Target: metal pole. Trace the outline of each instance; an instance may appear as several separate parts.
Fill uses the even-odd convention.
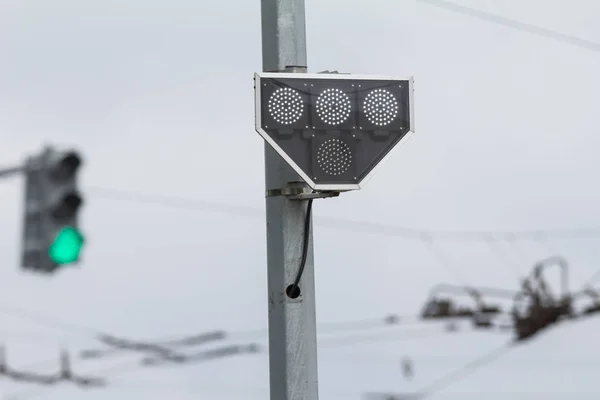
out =
[[[26,167],[20,166],[16,167],[13,167],[4,169],[0,169],[0,178],[7,177],[11,175],[14,175],[22,172],[26,169],[24,168]]]
[[[267,196],[266,201],[268,289],[270,400],[318,400],[317,355],[314,274],[312,230],[309,234],[308,254],[303,275],[299,285],[302,295],[292,300],[286,294],[286,287],[293,283],[299,268],[302,255],[303,231],[307,205],[305,201],[290,200],[283,196]],[[306,72],[307,66],[305,20],[305,0],[261,0],[262,12],[262,40],[263,72]],[[301,179],[269,145],[265,142],[265,181],[267,191],[287,188],[304,184]]]

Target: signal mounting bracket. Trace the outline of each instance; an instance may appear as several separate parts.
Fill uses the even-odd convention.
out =
[[[290,183],[288,187],[281,189],[272,189],[266,191],[266,197],[281,196],[285,196],[292,200],[304,200],[324,198],[329,198],[338,197],[341,191],[315,191],[309,188],[303,183]]]

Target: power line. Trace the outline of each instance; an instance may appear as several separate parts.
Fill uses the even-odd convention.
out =
[[[69,323],[57,318],[16,307],[0,305],[0,314],[4,314],[26,319],[38,324],[52,328],[67,331],[77,332],[89,338],[107,345],[112,348],[137,352],[148,352],[163,356],[174,356],[173,351],[165,347],[150,343],[134,341],[121,338],[115,336],[101,331],[77,324]]]
[[[9,315],[21,319],[25,319],[50,328],[66,331],[76,332],[87,337],[95,337],[104,334],[98,330],[78,324],[73,324],[69,322],[66,322],[61,319],[28,310],[22,308],[0,304],[0,314]]]
[[[491,363],[498,359],[509,351],[515,347],[514,342],[511,341],[471,361],[462,367],[447,374],[427,385],[418,391],[415,398],[420,400],[431,396],[473,373],[478,369]]]
[[[102,370],[95,371],[95,375],[96,374],[102,375],[112,373],[112,374],[122,372],[130,371],[134,365],[138,368],[139,364],[136,359],[135,364],[130,360],[126,362],[118,364]],[[19,391],[12,394],[2,396],[2,400],[23,400],[37,395],[41,393],[46,393],[47,390],[52,390],[49,388],[45,389],[31,390]]]
[[[440,368],[441,364],[451,363],[456,366],[456,360],[463,360],[467,357],[463,354],[442,355],[438,354],[418,355],[408,354],[384,354],[380,353],[372,354],[349,353],[345,352],[339,352],[335,354],[335,359],[327,357],[327,362],[346,363],[350,360],[365,362],[376,362],[387,363],[401,361],[404,357],[408,357],[416,367],[421,366]],[[600,357],[529,357],[525,358],[519,358],[511,363],[511,368],[527,368],[546,369],[565,368],[565,366],[584,369],[591,368],[597,368],[598,363],[600,363]]]
[[[526,32],[532,34],[550,39],[596,52],[600,50],[600,43],[595,42],[562,33],[555,30],[548,29],[521,22],[515,20],[457,4],[439,0],[417,0],[419,2],[450,11],[482,20],[488,22]]]
[[[553,254],[557,253],[557,252],[553,246],[551,245],[546,237],[542,235],[541,234],[536,242],[541,248],[541,249],[549,254]]]
[[[419,400],[430,397],[430,396],[464,378],[478,369],[496,360],[518,345],[518,340],[511,340],[508,342],[490,352],[470,362],[464,366],[446,375],[426,386],[410,397]],[[546,331],[551,326],[555,326],[556,322],[552,322],[553,315],[551,313],[547,315],[542,314],[542,321],[546,320],[551,323],[551,325],[540,328]]]
[[[466,287],[470,287],[472,286],[461,271],[459,267],[450,259],[442,249],[433,242],[429,236],[425,236],[423,241],[426,245],[428,250],[434,257],[438,262],[441,265],[452,273],[456,278],[462,284]]]
[[[427,231],[390,226],[366,222],[352,221],[329,217],[320,217],[315,220],[317,224],[325,222],[326,226],[342,229],[363,232],[376,233],[391,236],[398,236],[406,238],[418,239],[423,242],[439,264],[445,268],[465,286],[470,286],[469,282],[459,268],[436,243],[440,238],[450,239],[483,240],[488,241],[496,236],[504,239],[509,238],[516,238],[519,234],[512,232],[481,233],[473,232],[457,232]],[[227,205],[215,202],[154,194],[150,194],[116,189],[97,187],[90,188],[102,197],[106,198],[138,202],[146,204],[155,204],[163,206],[201,211],[219,212],[241,216],[264,218],[261,211],[252,207]],[[533,236],[538,237],[540,233],[536,232]]]
[[[446,335],[450,333],[439,330],[438,331],[428,330],[413,330],[410,335],[401,335],[406,332],[399,331],[395,332],[382,332],[365,335],[361,335],[342,337],[333,337],[320,343],[320,347],[325,347],[352,346],[357,344],[374,343],[380,343],[383,341],[390,341],[417,340],[429,338],[433,336]],[[139,362],[133,363],[129,361],[106,369],[92,371],[93,375],[104,376],[114,376],[134,371],[144,367],[151,362]],[[186,366],[189,362],[208,361],[216,357],[211,357],[219,352],[219,349],[214,349],[192,354],[186,355],[187,359],[185,358],[180,360],[177,365],[185,364]],[[7,396],[1,400],[24,400],[38,394],[44,393],[51,388],[39,390],[18,392]],[[170,360],[155,358],[145,360],[159,360],[168,365]],[[477,332],[474,330],[470,330],[466,332]],[[235,345],[228,347],[236,347]]]
[[[589,278],[585,281],[584,285],[581,285],[585,288],[584,289],[591,286],[596,280],[600,278],[600,269],[599,269]]]
[[[130,346],[111,347],[99,350],[89,350],[90,353],[95,353],[95,357],[85,357],[89,358],[95,358],[106,355],[111,355],[130,350],[144,350],[150,347],[155,347],[168,350],[173,347],[189,347],[204,344],[208,336],[214,336],[217,332],[220,339],[243,340],[261,339],[266,337],[268,329],[256,329],[243,331],[218,331],[185,336],[176,338],[167,338],[140,342],[128,340],[131,344]],[[323,323],[319,324],[319,334],[351,333],[386,328],[400,328],[409,325],[438,323],[442,321],[424,321],[417,315],[404,315],[390,314],[379,318],[368,318],[346,321]],[[97,342],[103,336],[112,336],[105,333],[99,335],[96,330],[75,324],[69,323],[53,317],[10,306],[0,305],[0,313],[4,313],[8,310],[8,314],[23,317],[33,322],[52,328],[58,328],[65,331],[83,332],[86,336]],[[391,340],[400,332],[391,332],[386,330],[386,332],[375,334],[375,338],[382,336],[383,341],[387,335]],[[149,351],[163,357],[165,351]],[[356,337],[350,337],[342,340],[354,341]],[[411,337],[412,332],[408,331],[407,334]],[[416,333],[423,335],[422,330]],[[326,342],[332,338],[324,338]],[[104,341],[99,341],[111,345]]]
[[[418,329],[420,330],[398,331],[391,331],[349,336],[325,338],[321,339],[319,345],[325,348],[353,346],[359,344],[390,342],[427,339],[433,337],[454,335],[459,332],[439,329]],[[479,331],[472,329],[459,333],[474,333]]]
[[[516,278],[519,282],[522,277],[522,273],[518,263],[513,259],[510,258],[502,249],[495,240],[489,240],[485,241],[488,246],[489,250],[511,267]]]
[[[578,229],[550,229],[499,231],[432,230],[417,229],[366,221],[361,221],[325,216],[315,216],[315,223],[325,227],[355,232],[375,234],[385,236],[421,240],[428,238],[435,241],[474,241],[503,240],[507,237],[522,241],[538,241],[542,238],[567,239],[592,238],[600,238],[600,228]],[[156,194],[102,187],[93,186],[87,188],[101,198],[122,201],[128,201],[143,204],[151,204],[173,208],[196,211],[215,212],[264,220],[264,209],[255,207],[225,204],[220,202]]]

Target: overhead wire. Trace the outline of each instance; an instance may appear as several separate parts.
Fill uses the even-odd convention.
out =
[[[365,335],[358,335],[346,337],[334,337],[324,340],[320,340],[320,346],[325,347],[350,346],[361,343],[380,343],[384,340],[395,341],[421,339],[440,334],[447,334],[450,332],[435,331],[425,332],[424,329],[419,331],[411,331],[381,332]],[[499,348],[494,351],[476,359],[461,368],[450,373],[437,380],[421,389],[418,393],[421,398],[427,397],[463,378],[470,374],[476,369],[488,364],[499,357],[512,346],[514,342],[512,341]],[[113,374],[115,368],[109,370]],[[470,332],[477,332],[477,330],[470,330]],[[22,397],[12,398],[16,400]]]
[[[534,241],[539,245],[542,250],[548,254],[548,256],[554,255],[558,254],[555,248],[550,243],[548,239],[543,234],[539,234],[536,238],[538,240]]]
[[[462,272],[460,267],[432,240],[431,236],[427,235],[423,235],[423,242],[426,246],[428,250],[434,257],[437,260],[438,264],[442,266],[452,274],[457,281],[466,287],[470,287],[472,286],[465,276]]]
[[[319,323],[317,329],[323,333],[330,333],[342,331],[354,331],[367,329],[380,328],[388,326],[398,327],[404,324],[415,323],[424,323],[417,314],[403,315],[391,313],[384,316],[332,322],[327,322]],[[4,304],[0,304],[0,313],[25,319],[40,325],[50,328],[54,328],[68,332],[78,332],[86,334],[86,338],[94,339],[99,331],[83,325],[71,323],[48,315],[40,312],[36,312],[19,307],[9,306]],[[269,331],[266,329],[250,329],[252,330],[229,331],[225,330],[227,335],[243,335],[247,337],[265,336]],[[157,341],[166,344],[181,341],[189,341],[191,337],[195,337],[198,335],[162,339]]]
[[[531,261],[531,258],[524,248],[522,247],[520,242],[516,240],[512,234],[508,234],[507,236],[506,234],[505,240],[511,247],[516,255],[520,258],[522,262],[526,265]]]
[[[135,368],[139,368],[139,361],[136,360],[135,363],[130,360],[126,362],[120,363],[107,368],[94,371],[92,373],[96,375],[102,375],[109,374],[122,373],[130,371]],[[18,391],[4,396],[0,398],[2,400],[21,400],[36,396],[39,394],[47,393],[47,391],[57,387],[55,386],[52,387],[38,388],[37,389],[29,390]]]
[[[318,216],[315,220],[315,224],[330,228],[363,233],[375,234],[385,236],[421,240],[426,237],[437,242],[444,241],[463,241],[468,242],[489,240],[489,236],[502,236],[510,235],[515,240],[528,240],[542,236],[557,239],[588,238],[600,238],[600,228],[580,229],[548,229],[501,231],[432,230],[418,229],[367,221],[361,221],[325,216]],[[264,220],[264,209],[260,208],[227,204],[220,202],[157,194],[95,186],[91,186],[87,189],[99,197],[107,199],[157,205],[171,208],[211,212],[215,212]]]
[[[442,365],[452,364],[454,368],[458,362],[471,358],[463,354],[419,354],[415,355],[408,352],[403,354],[393,353],[369,353],[347,352],[336,352],[335,355],[325,357],[328,363],[347,363],[351,360],[357,362],[375,362],[386,364],[401,361],[406,358],[410,360],[416,368],[425,369],[431,367],[439,368]],[[589,369],[597,368],[598,363],[600,363],[600,357],[529,357],[525,358],[519,357],[517,361],[511,362],[511,369],[523,368],[542,369],[572,368]]]
[[[600,277],[600,269],[599,269],[591,275],[585,282],[583,285],[584,289],[591,287],[593,283],[595,283]]]
[[[422,324],[436,325],[444,321],[424,321],[417,315],[405,315],[389,314],[379,318],[368,318],[336,322],[320,323],[317,328],[320,336],[330,334],[361,332],[379,329],[384,329],[388,332],[394,329],[407,327],[407,325]],[[25,316],[29,320],[50,328],[57,328],[62,329],[66,332],[79,332],[90,333],[85,337],[99,343],[94,329],[71,323],[46,315],[19,308],[0,304],[0,315],[6,310],[12,311],[9,315]],[[138,342],[149,343],[157,346],[174,347],[172,348],[194,346],[196,338],[205,337],[206,333],[191,335],[183,335],[176,338],[166,338],[154,340],[140,341]],[[231,331],[223,330],[214,332],[223,332],[223,339],[232,340],[250,340],[265,339],[268,332],[268,329],[255,329],[253,330]],[[96,351],[108,354],[131,353],[124,349],[107,347],[108,348]],[[383,335],[402,333],[398,332],[383,333]],[[56,362],[52,360],[43,363]]]
[[[486,241],[487,247],[488,245],[489,250],[499,258],[502,265],[509,265],[512,270],[514,275],[519,282],[522,278],[522,273],[521,269],[519,265],[515,260],[508,256],[504,250],[500,246],[496,239],[491,237]]]
[[[519,344],[518,340],[513,339],[497,348],[471,361],[459,369],[454,370],[429,384],[417,391],[415,395],[411,395],[411,398],[421,400],[429,397],[457,382],[465,378],[480,368],[489,364],[495,361],[507,353]],[[548,318],[552,318],[552,314],[548,314],[544,319]],[[598,277],[600,277],[600,271],[597,271]],[[556,324],[552,324],[552,328],[556,326]],[[549,326],[543,329],[548,330]]]
[[[396,331],[388,331],[382,332],[361,334],[357,335],[339,336],[319,339],[319,345],[324,348],[352,346],[359,344],[364,344],[371,343],[376,344],[384,342],[393,342],[409,340],[415,340],[428,339],[432,337],[456,335],[458,333],[474,333],[479,331],[473,329],[462,331],[451,331],[439,329],[418,329],[420,330]]]
[[[383,341],[397,341],[426,339],[435,336],[453,334],[457,332],[429,331],[429,336],[425,330],[415,330],[409,335],[398,335],[405,332],[381,332],[377,334],[372,334],[353,337],[331,338],[320,343],[319,346],[328,348],[342,346],[352,346],[357,344],[372,343],[380,343]],[[86,371],[86,374],[92,374],[96,376],[101,376],[105,379],[108,378],[115,378],[116,376],[146,368],[146,366],[139,362],[134,363],[129,361],[125,363],[120,363],[115,366],[98,370]],[[48,387],[37,390],[27,390],[13,393],[1,399],[3,400],[24,400],[47,392],[55,387]],[[474,329],[467,332],[476,332]],[[390,335],[390,333],[395,333],[395,335]],[[181,365],[180,362],[175,365]],[[109,379],[108,385],[111,384]],[[183,365],[187,365],[184,361]]]
[[[574,230],[541,230],[519,231],[448,231],[415,229],[364,221],[347,220],[333,217],[320,216],[315,219],[315,224],[331,228],[364,233],[418,240],[424,242],[430,253],[437,259],[439,263],[463,284],[468,285],[468,281],[460,269],[445,253],[437,244],[442,241],[482,241],[488,244],[490,250],[506,260],[514,272],[519,281],[522,275],[521,270],[517,264],[504,254],[500,248],[493,248],[496,243],[490,243],[490,240],[500,240],[510,242],[515,253],[524,258],[523,248],[517,247],[519,241],[548,239],[548,237],[562,238],[587,237],[600,237],[600,229]],[[93,186],[89,190],[105,199],[122,200],[199,211],[220,212],[233,215],[264,219],[264,211],[260,209],[246,206],[230,205],[218,202],[194,199],[103,187]]]
[[[451,333],[442,331],[435,331],[415,330],[409,335],[398,335],[406,332],[380,332],[377,334],[361,335],[344,337],[332,337],[331,340],[319,341],[319,348],[327,348],[347,346],[353,346],[357,344],[374,343],[372,344],[382,343],[383,341],[390,342],[394,342],[408,340],[416,340],[427,339],[435,336],[452,334],[456,334],[456,332]],[[117,368],[112,367],[107,369],[98,370],[87,372],[96,375],[110,376],[113,378],[117,375],[119,375],[141,369],[145,366],[139,363],[135,365],[129,362],[125,364],[119,364]],[[5,400],[21,400],[27,398],[19,391],[17,398],[15,393]],[[478,332],[475,330],[468,330],[469,333]],[[43,391],[51,390],[53,388],[47,388]],[[206,352],[201,352],[196,355],[201,355]],[[196,357],[192,353],[191,358]],[[204,361],[206,360],[200,359],[197,361]],[[164,360],[166,365],[170,365]],[[185,361],[183,365],[188,365]],[[181,366],[181,363],[176,364]]]
[[[509,18],[486,12],[473,8],[441,0],[417,0],[417,2],[444,9],[453,12],[478,19],[495,24],[511,28],[564,43],[596,52],[600,51],[600,43],[595,42],[559,32],[560,31],[545,28],[522,22]]]
[[[489,364],[495,361],[510,351],[515,345],[514,341],[510,341],[471,361],[458,369],[454,370],[420,389],[416,393],[415,398],[421,400],[433,396],[438,392],[463,379],[475,372],[480,368]]]
[[[171,207],[180,207],[229,213],[236,215],[253,216],[264,218],[263,214],[250,207],[240,206],[230,206],[201,200],[197,202],[190,199],[158,195],[152,195],[122,190],[98,187],[92,187],[93,191],[99,194],[103,197],[115,198],[145,203],[154,203]],[[459,268],[434,241],[438,239],[435,232],[424,231],[412,229],[398,228],[402,230],[401,235],[405,237],[410,234],[413,238],[421,240],[426,246],[428,251],[437,259],[438,263],[446,269],[465,286],[470,286],[469,282]],[[302,258],[297,276],[295,282],[285,291],[292,290],[296,290],[305,265],[306,259],[308,241],[304,239],[303,244]],[[304,234],[307,235],[309,231],[311,219],[312,201],[309,200],[306,212],[308,217],[305,219]],[[334,218],[325,218],[325,221],[329,221],[329,227],[333,221],[341,222]],[[317,221],[322,221],[322,218],[318,218]],[[339,225],[332,225],[339,228]],[[347,223],[350,221],[343,221]]]
[[[101,331],[79,324],[74,324],[65,321],[59,318],[53,317],[36,312],[31,311],[20,307],[16,307],[3,304],[0,304],[0,313],[21,319],[25,319],[40,325],[44,325],[50,328],[75,332],[85,335],[87,337],[95,337],[103,333]]]

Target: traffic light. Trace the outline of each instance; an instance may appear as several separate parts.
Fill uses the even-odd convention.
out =
[[[255,129],[305,181],[314,191],[338,191],[357,190],[372,176],[376,166],[386,159],[394,147],[410,132],[414,132],[413,103],[413,79],[342,74],[283,73],[255,73]]]
[[[46,148],[42,154],[32,157],[27,160],[25,171],[25,203],[22,258],[21,262],[22,268],[44,273],[53,273],[61,266],[77,262],[85,242],[84,237],[78,226],[78,212],[83,203],[82,197],[78,190],[77,179],[77,174],[82,162],[80,155],[74,151],[57,151],[52,148]]]

